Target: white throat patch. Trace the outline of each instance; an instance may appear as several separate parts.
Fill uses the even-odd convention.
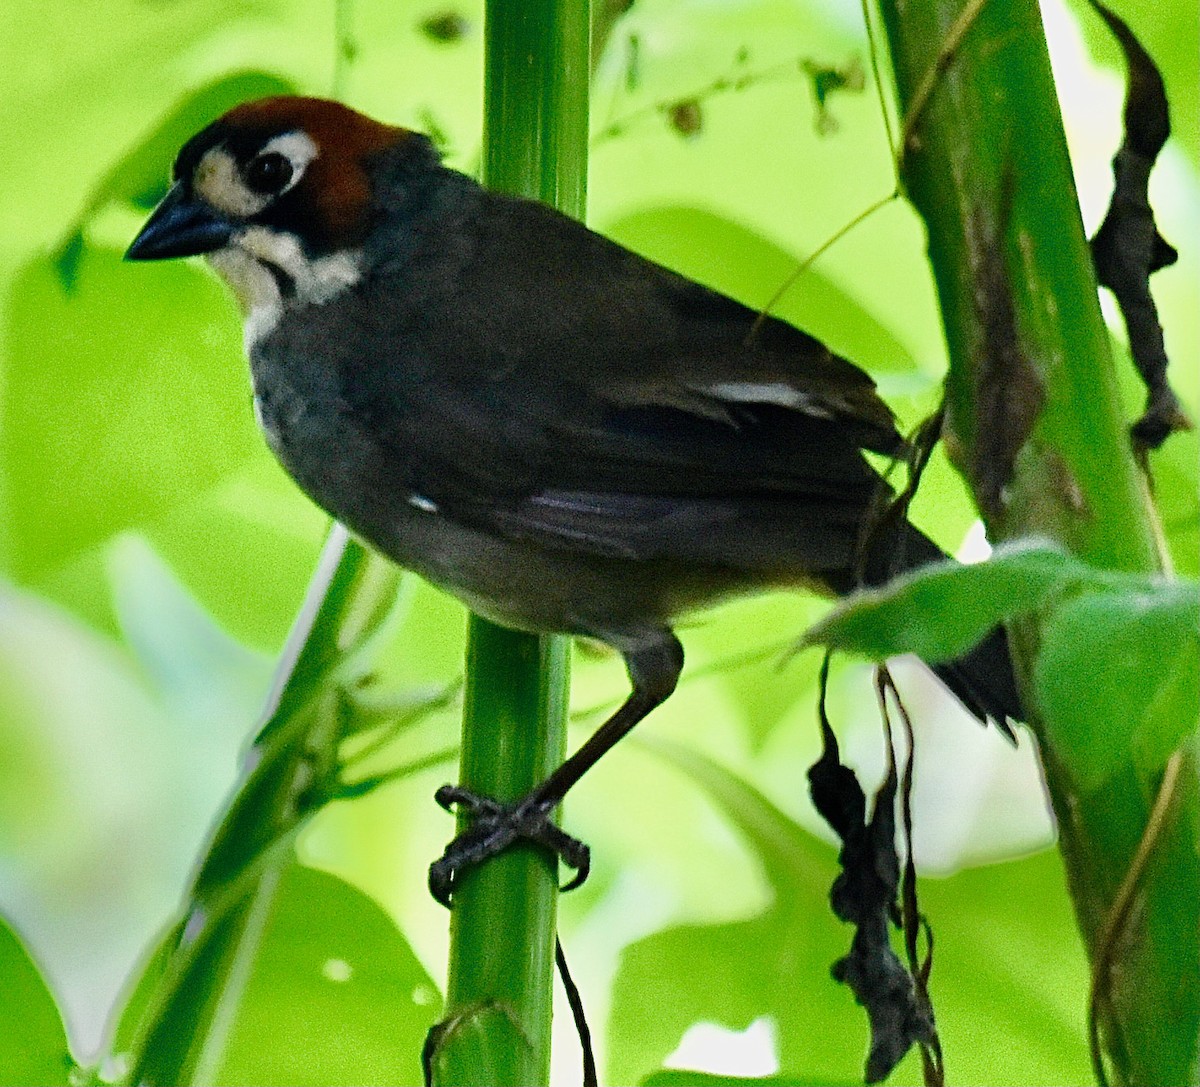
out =
[[[322,304],[359,281],[361,274],[361,250],[348,250],[310,260],[295,234],[266,226],[248,225],[235,230],[227,246],[207,256],[211,265],[231,286],[245,314],[245,341],[247,353],[275,328],[287,303]],[[271,194],[259,194],[246,185],[233,155],[221,144],[207,151],[195,170],[192,185],[197,196],[233,221],[252,219],[295,185],[320,152],[312,137],[298,130],[280,134],[264,144],[255,156],[282,155],[290,162],[291,174],[286,184]]]
[[[209,263],[232,288],[245,314],[244,337],[247,353],[276,327],[286,303],[322,305],[356,284],[361,278],[361,250],[346,250],[316,259],[307,257],[294,234],[255,225],[237,232],[228,246],[207,256]],[[285,299],[279,283],[279,272],[294,284],[294,291]],[[268,265],[279,271],[274,274]]]

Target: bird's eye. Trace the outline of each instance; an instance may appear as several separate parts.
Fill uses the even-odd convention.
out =
[[[245,183],[255,192],[264,195],[278,193],[291,181],[293,174],[292,164],[286,156],[277,152],[269,152],[259,155],[250,162],[244,172]]]

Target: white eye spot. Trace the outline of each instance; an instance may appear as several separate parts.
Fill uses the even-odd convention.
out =
[[[276,196],[284,194],[297,184],[307,167],[318,155],[317,145],[305,132],[295,131],[276,137],[264,144],[259,154],[263,155],[273,153],[283,154],[289,161],[292,168],[292,175],[287,184],[280,189]]]
[[[353,969],[349,963],[339,958],[332,958],[325,961],[322,967],[322,975],[331,982],[342,983],[349,981],[353,974]]]

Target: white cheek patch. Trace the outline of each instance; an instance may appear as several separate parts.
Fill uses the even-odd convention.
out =
[[[273,201],[297,184],[308,166],[318,155],[317,145],[306,133],[295,131],[275,137],[262,146],[258,154],[277,153],[287,158],[293,171],[288,182],[279,192],[267,195],[254,192],[245,185],[234,156],[223,146],[212,147],[201,159],[193,174],[193,189],[203,199],[216,209],[232,217],[247,219],[259,214]]]
[[[233,244],[256,259],[276,266],[294,281],[296,299],[311,304],[321,304],[358,282],[361,277],[361,252],[357,250],[344,250],[314,260],[305,255],[297,238],[292,234],[263,227],[250,227],[235,235]]]
[[[215,209],[235,218],[250,218],[265,209],[269,201],[268,197],[254,193],[245,186],[233,156],[222,147],[215,147],[205,154],[194,171],[192,185],[194,192]]]

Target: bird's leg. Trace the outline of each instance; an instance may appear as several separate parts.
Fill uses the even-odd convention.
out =
[[[463,871],[499,854],[519,840],[534,842],[555,854],[576,872],[563,891],[579,886],[587,877],[591,853],[585,844],[565,833],[551,820],[554,812],[569,790],[596,762],[674,691],[683,663],[682,647],[670,630],[655,630],[651,639],[643,636],[634,643],[620,641],[632,688],[629,697],[571,757],[526,796],[511,804],[504,804],[457,786],[442,786],[435,797],[448,810],[457,804],[472,815],[471,825],[451,841],[440,859],[429,868],[429,887],[434,899],[449,907],[454,888]]]

